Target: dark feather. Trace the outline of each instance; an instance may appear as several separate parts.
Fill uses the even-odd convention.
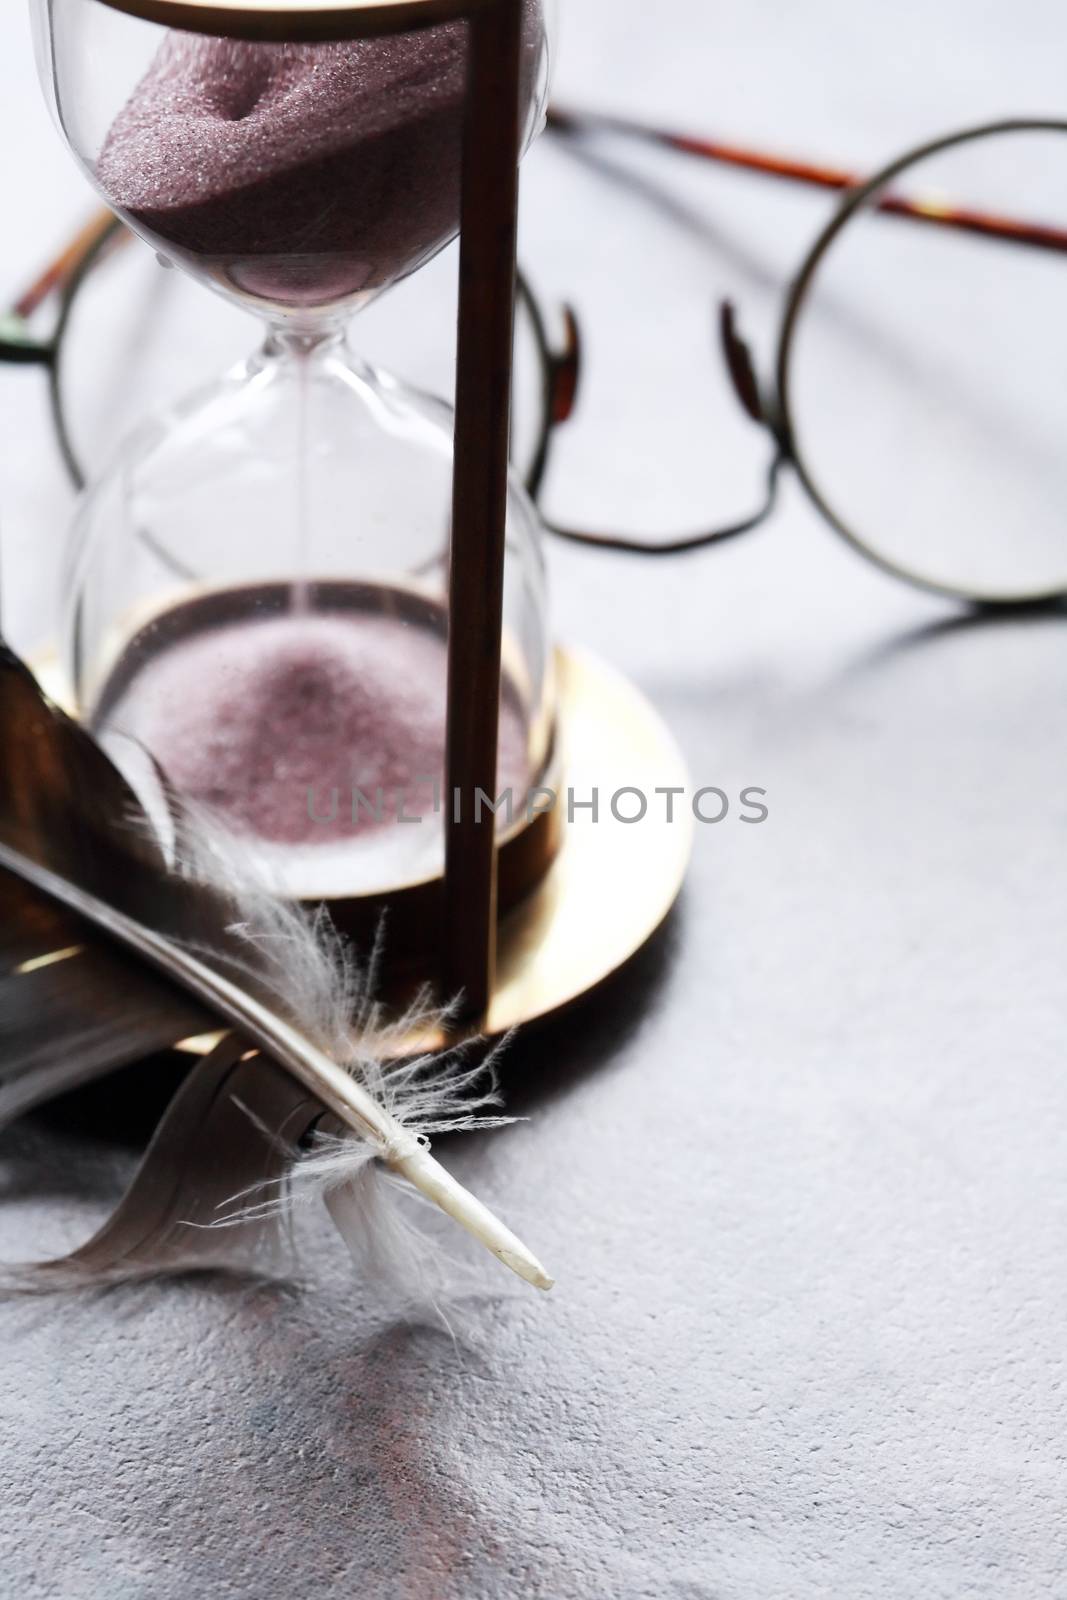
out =
[[[78,942],[119,961],[148,1009],[152,991],[172,1007],[178,989],[186,1007],[178,1026],[187,1033],[189,1015],[200,1032],[222,1021],[241,1028],[262,1047],[281,1054],[295,1070],[321,1070],[321,1048],[298,1036],[308,1017],[296,1015],[287,978],[300,942],[314,943],[302,917],[253,885],[232,886],[236,840],[218,835],[179,805],[172,792],[160,790],[161,810],[184,851],[197,847],[172,866],[160,841],[160,830],[136,794],[92,736],[48,699],[30,670],[0,643],[0,888],[15,876],[23,882],[20,902],[28,917],[25,933],[9,929],[10,973],[49,954]],[[316,984],[332,990],[335,973],[317,948],[308,954]],[[0,1018],[0,1042],[6,1021],[25,1011],[12,992]],[[246,930],[250,903],[264,923],[251,938]],[[281,949],[283,931],[292,935],[292,943]]]
[[[211,1013],[178,987],[141,963],[133,963],[80,916],[9,871],[0,872],[0,1125],[51,1097],[213,1026]],[[166,862],[139,800],[116,768],[86,732],[50,703],[25,665],[0,642],[0,841],[28,860],[133,909],[160,899],[160,884],[166,882]]]
[[[259,1052],[252,1079],[287,1073],[299,1102],[312,1101],[343,1121],[349,1148],[329,1164],[332,1182],[359,1180],[370,1199],[382,1188],[371,1172],[378,1158],[458,1221],[510,1268],[542,1288],[552,1281],[524,1245],[432,1159],[425,1136],[442,1104],[451,1106],[458,1080],[447,1065],[427,1077],[416,1064],[389,1076],[374,1055],[377,1009],[368,1003],[365,976],[357,972],[327,919],[311,919],[262,885],[234,839],[160,787],[161,832],[124,778],[89,734],[49,701],[26,666],[0,644],[0,889],[21,880],[9,901],[26,919],[5,935],[8,965],[0,983],[0,1033],[13,1111],[116,1064],[151,1037],[155,1047],[195,1028],[233,1029],[240,1063]],[[219,1177],[232,1195],[246,1147],[230,1121],[209,1180],[179,1193],[201,1213],[219,1205]],[[75,982],[59,989],[61,960],[48,985],[54,1008],[40,1019],[41,1039],[33,1045],[28,980],[50,970],[40,959],[77,949],[85,1012]],[[168,1168],[175,1148],[170,1137],[149,1153],[131,1204],[140,1229],[175,1176]],[[153,1256],[174,1220],[165,1206],[152,1230],[129,1250],[122,1230],[96,1241],[84,1263],[133,1251],[140,1271]],[[212,1069],[204,1066],[179,1105],[202,1107]],[[257,1105],[251,1110],[269,1144],[277,1139],[275,1103],[265,1119]],[[202,1144],[184,1137],[182,1161],[189,1161]],[[163,843],[167,822],[178,853],[171,861]],[[353,1214],[371,1216],[370,1200]],[[217,1116],[231,1115],[220,1100]]]
[[[248,953],[229,931],[234,909],[227,893],[172,873],[140,799],[88,733],[49,701],[25,665],[0,643],[0,847],[19,871],[0,869],[0,1124],[128,1063],[142,1061],[188,1037],[219,1029],[219,1013],[101,926],[26,879],[34,870],[72,891],[135,920],[146,913],[155,926],[205,945],[235,974],[247,975]],[[281,1180],[297,1139],[323,1110],[301,1085],[229,1033],[209,1056],[197,1061],[164,1117],[123,1200],[106,1226],[73,1256],[9,1275],[8,1285],[40,1291],[86,1281],[102,1282],[195,1268],[275,1265],[281,1229],[277,1218],[253,1219],[236,1227],[215,1228],[235,1194]],[[188,848],[193,825],[159,773],[161,795]]]
[[[9,1275],[9,1287],[37,1293],[89,1284],[100,1285],[195,1271],[231,1271],[267,1276],[290,1272],[293,1262],[281,1214],[246,1215],[244,1194],[277,1194],[283,1186],[296,1148],[322,1109],[290,1076],[250,1052],[231,1034],[198,1063],[172,1101],[116,1211],[94,1237],[69,1256]]]
[[[51,1099],[120,1067],[144,1059],[214,1025],[209,1013],[186,994],[149,969],[131,961],[78,917],[36,892],[14,875],[0,872],[0,1127]]]

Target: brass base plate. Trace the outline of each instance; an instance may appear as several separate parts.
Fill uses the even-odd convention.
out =
[[[693,829],[688,773],[676,743],[649,701],[629,681],[589,653],[561,648],[555,654],[561,783],[556,802],[562,809],[562,844],[543,880],[499,924],[496,973],[488,1015],[479,1033],[492,1036],[564,1009],[607,979],[643,946],[663,921],[679,893],[691,852]],[[621,822],[612,810],[612,798],[621,790],[640,792],[648,807],[641,821]],[[54,656],[34,663],[45,690],[63,700]],[[402,1054],[439,1047],[446,1038],[422,1031],[417,1037],[396,1042]],[[673,822],[667,820],[666,798],[654,792],[669,786],[687,791],[675,798]],[[621,815],[632,816],[639,803],[633,792],[619,798]],[[184,1043],[199,1054],[212,1039]],[[585,805],[595,793],[598,801],[597,820]]]
[[[536,890],[500,921],[496,978],[485,1029],[491,1036],[564,1008],[612,975],[646,942],[667,915],[681,887],[691,851],[693,831],[688,774],[677,745],[653,707],[630,682],[590,654],[560,648],[556,654],[563,783],[557,802],[563,809],[563,842],[554,862]],[[639,791],[648,803],[642,820],[624,823],[612,812],[612,798],[621,789]],[[666,798],[654,790],[670,786],[686,789],[686,796],[675,796],[673,821],[668,822]],[[617,802],[622,816],[632,816],[640,807],[636,794],[626,793]],[[580,805],[598,795],[598,817]],[[570,821],[568,794],[577,804]]]

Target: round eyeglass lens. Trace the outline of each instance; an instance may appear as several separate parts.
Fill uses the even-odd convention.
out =
[[[914,581],[977,601],[1019,601],[1067,592],[1067,128],[1029,125],[974,134],[906,165],[865,200],[836,234],[831,230],[810,260],[778,369],[801,474],[815,497],[842,532],[883,565]],[[981,231],[879,210],[886,196],[916,202],[935,215],[978,213]]]

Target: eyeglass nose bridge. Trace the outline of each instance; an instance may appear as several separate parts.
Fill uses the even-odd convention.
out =
[[[771,433],[782,456],[791,460],[792,452],[788,425],[775,390],[763,390],[757,377],[749,346],[738,331],[736,311],[732,301],[724,299],[719,302],[717,323],[719,343],[726,365],[735,397],[750,419]]]

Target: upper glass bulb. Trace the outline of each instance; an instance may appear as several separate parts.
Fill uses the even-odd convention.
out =
[[[224,292],[274,313],[303,315],[367,300],[422,265],[458,232],[467,27],[461,20],[398,36],[310,44],[211,37],[171,30],[120,13],[102,0],[33,0],[38,59],[59,129],[108,205],[158,251]],[[526,143],[540,127],[548,91],[547,36],[541,0],[524,0],[522,87]]]

